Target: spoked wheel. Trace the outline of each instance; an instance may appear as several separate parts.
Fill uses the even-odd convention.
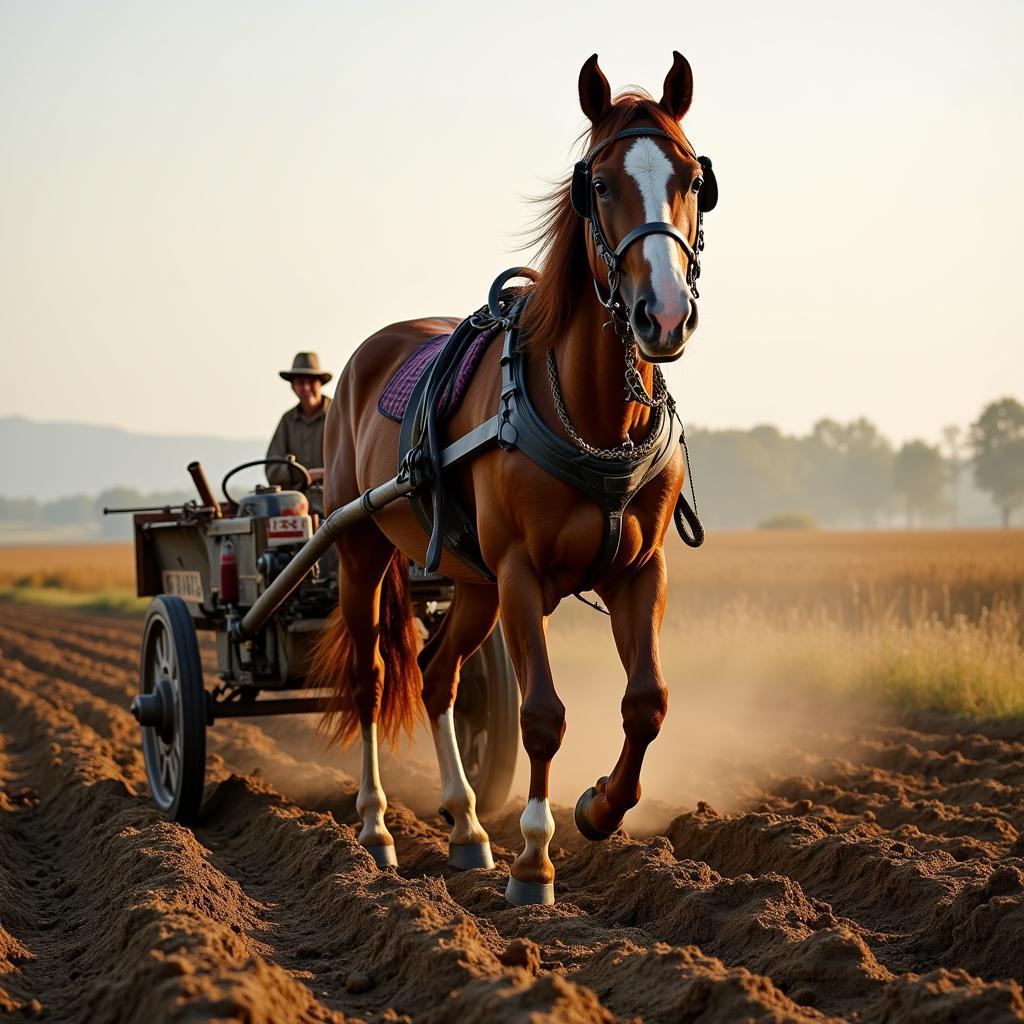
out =
[[[466,776],[476,793],[478,810],[484,812],[500,810],[508,799],[519,745],[519,693],[515,675],[499,623],[484,645],[463,667],[454,712],[455,731]]]
[[[192,619],[183,600],[177,596],[159,595],[151,603],[145,620],[141,662],[141,693],[132,703],[132,712],[142,726],[142,747],[151,792],[158,807],[176,822],[189,823],[197,818],[202,798],[205,769],[206,700],[197,638]]]

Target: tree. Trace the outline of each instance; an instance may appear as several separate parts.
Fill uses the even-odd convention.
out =
[[[904,444],[895,456],[893,467],[893,482],[896,492],[904,498],[908,528],[926,516],[937,514],[944,508],[943,491],[946,480],[946,469],[940,450],[920,440],[914,440]]]
[[[708,523],[725,528],[748,527],[782,508],[792,507],[795,503],[792,481],[793,443],[775,428],[762,426],[749,431],[729,430],[710,431],[688,426],[687,435],[690,444],[694,481],[698,504]]]
[[[971,441],[974,452],[974,477],[978,487],[990,493],[993,501],[1002,512],[1003,527],[1009,527],[1011,512],[1024,503],[1024,407],[1015,398],[1005,397],[987,405],[971,428]]]
[[[42,506],[41,515],[44,522],[49,525],[74,525],[87,524],[93,522],[95,515],[94,500],[86,495],[77,495],[58,499],[46,503]]]
[[[848,522],[852,519],[864,526],[873,526],[887,510],[892,491],[892,450],[890,444],[869,420],[860,418],[844,425],[829,419],[820,420],[814,426],[810,440],[817,488],[834,502],[839,520]]]
[[[14,498],[0,497],[0,522],[8,522],[28,524],[34,524],[38,521],[40,514],[40,503],[34,498]]]
[[[951,424],[942,428],[942,434],[949,460],[950,490],[950,501],[951,525],[957,526],[959,517],[959,505],[960,475],[962,464],[960,459],[964,437],[964,432],[959,425]]]

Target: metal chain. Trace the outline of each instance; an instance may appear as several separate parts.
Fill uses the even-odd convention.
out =
[[[654,397],[649,396],[642,378],[637,369],[637,348],[632,326],[616,296],[618,285],[618,275],[614,270],[608,273],[609,289],[609,299],[605,301],[595,279],[595,290],[599,302],[607,309],[611,317],[603,325],[604,329],[612,328],[624,345],[625,370],[624,397],[626,401],[633,400],[649,408],[656,408],[664,404],[668,393],[666,384],[659,367],[655,366],[654,373]]]
[[[660,428],[667,401],[667,387],[661,400],[650,406],[656,413],[655,421],[647,438],[638,444],[628,438],[618,446],[606,448],[598,448],[585,441],[571,424],[563,399],[553,349],[547,349],[547,365],[549,381],[558,417],[567,434],[576,446],[588,454],[604,460],[638,459],[648,455],[660,442]]]
[[[668,394],[667,385],[659,366],[654,366],[653,396],[648,395],[644,382],[637,368],[637,348],[635,340],[631,337],[623,339],[625,350],[625,378],[624,397],[627,401],[631,399],[651,409],[664,405]]]

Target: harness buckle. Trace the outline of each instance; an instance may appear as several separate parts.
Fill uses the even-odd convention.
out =
[[[515,448],[518,437],[516,429],[506,415],[503,419],[498,428],[497,443],[502,450],[507,452]]]

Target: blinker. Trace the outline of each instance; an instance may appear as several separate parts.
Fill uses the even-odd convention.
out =
[[[701,212],[709,212],[715,208],[718,202],[718,190],[717,181],[711,159],[706,156],[699,156],[698,161],[703,169],[703,184],[698,195],[698,207]]]

